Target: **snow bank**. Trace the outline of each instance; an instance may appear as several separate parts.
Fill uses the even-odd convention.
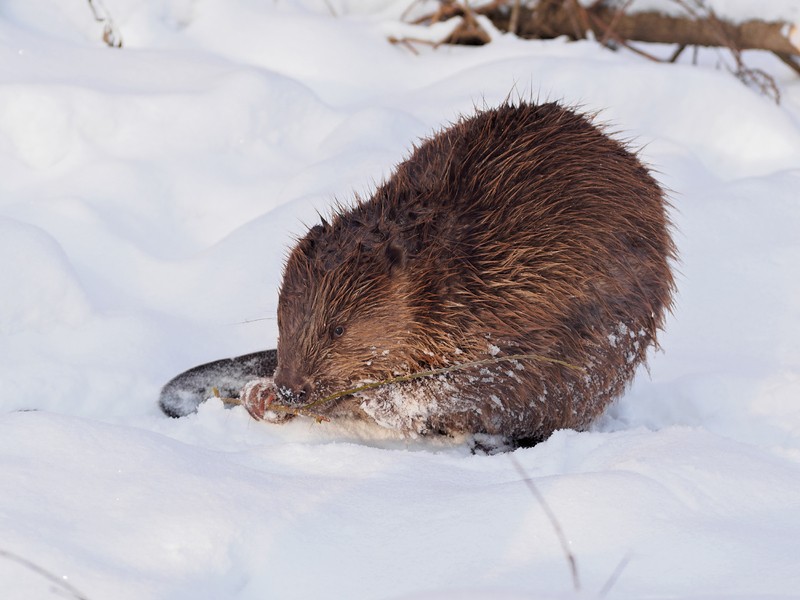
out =
[[[421,590],[457,588],[542,591],[569,589],[569,574],[551,526],[506,457],[466,456],[459,452],[390,451],[348,443],[274,442],[256,432],[242,410],[227,414],[220,407],[188,420],[225,420],[225,437],[240,438],[234,450],[202,448],[214,435],[186,444],[144,429],[47,414],[23,413],[6,416],[0,424],[5,484],[14,490],[14,517],[4,528],[4,544],[24,550],[55,571],[73,574],[69,580],[96,597],[224,598],[399,597]],[[665,590],[674,595],[780,593],[800,583],[794,551],[800,530],[796,507],[800,489],[796,463],[767,455],[757,448],[695,428],[671,427],[655,432],[643,428],[614,433],[560,432],[536,448],[515,453],[556,513],[578,560],[580,577],[587,590],[598,590],[628,553],[631,563],[614,587],[617,594],[634,597]],[[758,565],[770,564],[770,579],[758,578]]]
[[[582,105],[636,144],[672,194],[680,262],[677,305],[649,369],[589,433],[559,432],[542,445],[514,453],[553,509],[577,559],[585,596],[597,594],[623,560],[627,563],[610,592],[618,597],[789,598],[800,588],[800,342],[800,208],[800,88],[787,69],[773,61],[785,102],[778,107],[720,71],[683,65],[654,65],[631,54],[602,51],[591,43],[522,41],[501,34],[486,48],[420,48],[419,56],[385,41],[407,2],[332,2],[336,17],[322,3],[294,2],[105,0],[126,45],[122,51],[106,48],[86,3],[8,0],[0,15],[0,271],[4,290],[0,299],[0,546],[67,580],[89,598],[464,598],[573,597],[569,571],[550,523],[506,456],[472,456],[462,444],[403,440],[350,424],[319,425],[298,419],[280,428],[252,421],[241,409],[225,410],[214,400],[186,420],[166,420],[156,409],[157,390],[173,375],[200,362],[275,346],[275,309],[283,255],[293,239],[337,198],[346,202],[388,174],[416,139],[483,104],[492,105],[512,94]],[[4,598],[52,598],[51,584],[20,564],[0,557],[0,586]]]

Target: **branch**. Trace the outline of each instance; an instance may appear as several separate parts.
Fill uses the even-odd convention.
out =
[[[800,55],[800,47],[791,40],[800,38],[797,25],[785,22],[753,19],[737,24],[722,20],[712,13],[700,14],[693,11],[681,16],[673,16],[654,11],[633,12],[607,6],[597,1],[589,7],[581,7],[580,12],[585,12],[589,19],[576,19],[573,2],[569,0],[541,0],[536,3],[528,3],[511,11],[506,3],[494,3],[482,8],[472,9],[477,13],[486,15],[500,31],[511,31],[512,12],[517,12],[516,34],[524,38],[551,38],[565,35],[574,39],[583,38],[590,32],[599,40],[607,38],[609,29],[624,40],[697,46],[727,47],[732,44],[740,50],[759,49],[787,55]],[[686,10],[687,2],[676,2]]]

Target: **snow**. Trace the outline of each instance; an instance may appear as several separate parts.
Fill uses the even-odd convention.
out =
[[[386,41],[386,35],[411,35],[398,21],[409,2],[333,0],[328,4],[305,1],[198,0],[104,1],[125,42],[122,50],[106,48],[86,2],[8,0],[0,6],[0,410],[0,547],[67,581],[88,598],[195,600],[229,598],[594,598],[623,562],[608,598],[792,598],[800,587],[800,314],[800,86],[793,72],[769,56],[746,52],[746,59],[776,75],[784,99],[780,107],[714,66],[714,51],[701,53],[701,66],[654,64],[628,52],[612,53],[589,42],[523,41],[493,31],[494,43],[481,48],[417,47],[419,55]],[[283,426],[252,421],[245,411],[211,400],[195,415],[174,421],[160,415],[156,403],[160,386],[177,373],[200,363],[275,346],[275,311],[283,257],[295,238],[336,200],[347,202],[387,175],[418,138],[479,106],[497,104],[510,94],[580,105],[637,145],[671,194],[680,257],[677,304],[649,368],[589,432],[559,431],[543,444],[513,453],[555,513],[577,562],[583,592],[576,594],[553,527],[506,455],[472,456],[465,444],[404,439],[354,423],[321,423],[298,418]],[[4,600],[57,597],[52,583],[0,552],[0,587]]]

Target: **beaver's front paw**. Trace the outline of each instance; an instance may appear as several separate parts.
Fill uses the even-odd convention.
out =
[[[249,382],[245,384],[240,393],[240,399],[241,403],[255,420],[262,420],[274,423],[283,423],[295,415],[282,411],[270,410],[270,407],[277,398],[277,392],[272,378],[261,378]]]

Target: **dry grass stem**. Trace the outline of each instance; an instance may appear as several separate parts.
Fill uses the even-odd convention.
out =
[[[418,44],[430,46],[435,49],[443,43],[442,41],[436,42],[428,40],[407,37],[397,38],[392,35],[387,38],[390,43],[397,45],[401,45],[406,48],[415,55],[420,55],[419,51],[412,44]]]
[[[513,453],[507,455],[531,493],[536,499],[544,511],[554,530],[562,548],[566,560],[570,569],[574,591],[577,593],[581,589],[577,566],[577,562],[569,547],[569,543],[555,515],[533,481],[525,471]]]
[[[66,581],[63,577],[59,577],[33,562],[25,558],[5,550],[0,549],[0,557],[19,564],[42,577],[61,590],[60,591],[67,594],[77,600],[89,600],[88,597],[79,592],[76,588]]]
[[[606,596],[614,586],[618,580],[628,563],[630,562],[632,556],[629,552],[623,558],[617,566],[607,581],[598,593],[598,597],[602,598]]]

